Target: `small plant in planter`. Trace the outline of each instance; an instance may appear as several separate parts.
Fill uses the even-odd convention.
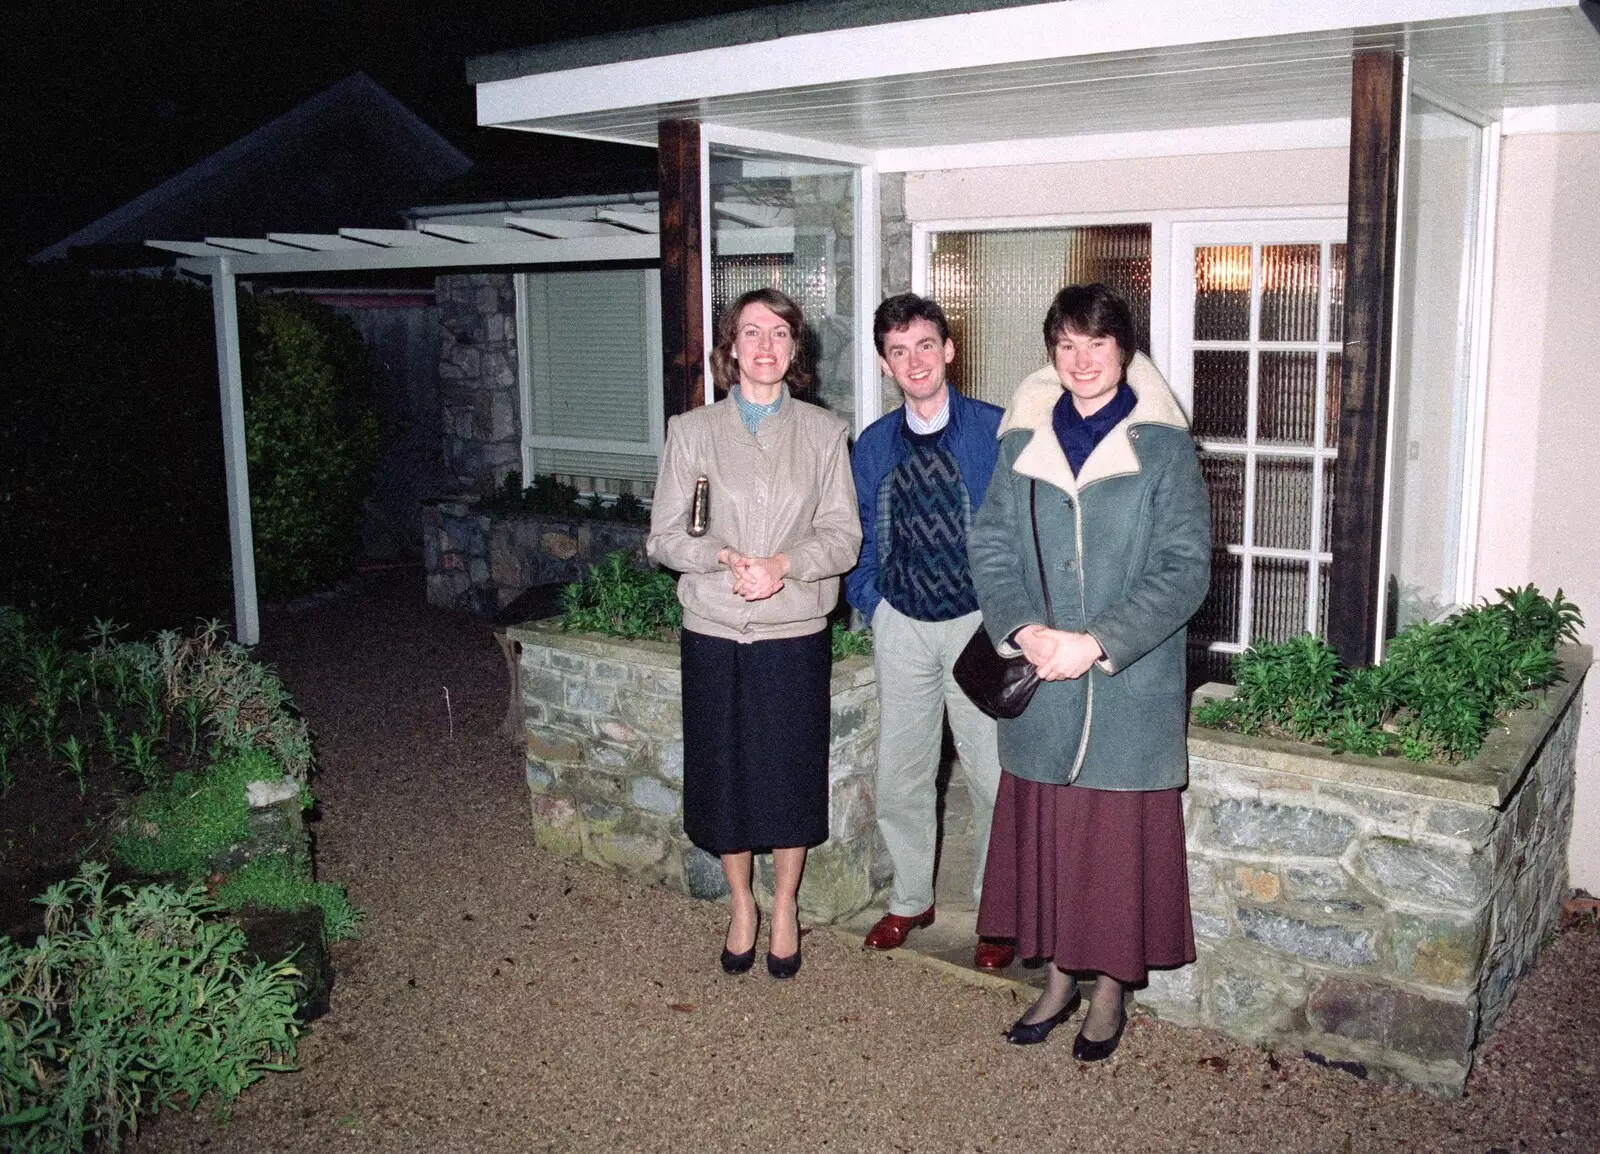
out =
[[[1499,601],[1469,607],[1441,622],[1418,623],[1390,640],[1383,664],[1349,671],[1325,642],[1305,634],[1279,643],[1259,642],[1232,661],[1236,692],[1231,697],[1201,703],[1192,714],[1196,725],[1320,744],[1336,752],[1402,756],[1410,760],[1454,763],[1475,756],[1496,718],[1534,703],[1533,691],[1561,679],[1556,646],[1575,639],[1583,617],[1559,590],[1549,599],[1532,586],[1498,591]]]
[[[521,513],[615,521],[633,524],[647,524],[650,510],[631,492],[606,501],[597,494],[582,495],[576,487],[560,481],[552,475],[535,475],[531,485],[523,488],[521,472],[512,469],[505,477],[497,491],[479,502],[478,508],[484,512]]]
[[[676,598],[675,577],[665,570],[634,566],[627,552],[618,550],[594,567],[580,580],[563,589],[561,627],[566,632],[593,632],[630,639],[674,640],[682,626],[681,607]],[[868,656],[872,652],[870,631],[853,631],[841,623],[834,623],[830,637],[833,662],[853,656]]]

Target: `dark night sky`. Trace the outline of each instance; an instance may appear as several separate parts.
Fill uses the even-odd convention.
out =
[[[471,55],[763,5],[775,0],[466,0],[430,3],[417,0],[58,0],[33,0],[8,20],[0,60],[9,94],[0,139],[5,159],[4,218],[8,223],[0,259],[19,258],[77,229],[356,70],[364,70],[490,172],[515,186],[519,168],[639,167],[624,149],[577,155],[573,145],[474,128],[473,91],[464,78],[464,60]],[[555,165],[541,164],[540,149],[554,155]]]

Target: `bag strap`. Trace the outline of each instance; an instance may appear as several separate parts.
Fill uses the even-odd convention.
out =
[[[1036,558],[1046,610],[1047,625],[1051,630],[1055,628],[1053,605],[1043,562],[1037,519],[1037,480],[1030,478],[1030,518]]]

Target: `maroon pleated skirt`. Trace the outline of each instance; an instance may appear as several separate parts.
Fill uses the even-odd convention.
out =
[[[1103,973],[1122,983],[1142,984],[1149,970],[1181,966],[1195,960],[1180,791],[1107,791],[1032,782],[1002,771],[991,831],[978,924],[979,935],[1014,939],[1020,956],[1049,958],[1063,971]]]

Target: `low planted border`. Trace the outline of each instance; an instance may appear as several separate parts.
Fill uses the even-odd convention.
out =
[[[719,898],[727,893],[718,860],[689,843],[682,829],[683,750],[678,646],[674,642],[628,641],[592,634],[568,634],[552,619],[511,628],[507,637],[521,645],[522,713],[536,842],[549,850],[598,862],[701,898]],[[872,800],[879,715],[872,658],[854,656],[835,663],[832,674],[829,785],[829,840],[810,854],[800,896],[802,916],[813,923],[841,920],[865,907],[889,875],[876,830]],[[770,860],[758,858],[758,880],[770,891]]]
[[[1199,957],[1195,965],[1154,976],[1138,1001],[1161,1017],[1268,1044],[1291,1044],[1374,1077],[1395,1078],[1445,1094],[1461,1093],[1477,1043],[1496,1026],[1557,918],[1568,880],[1566,853],[1572,827],[1575,754],[1583,682],[1593,657],[1586,646],[1559,650],[1565,680],[1544,691],[1540,706],[1516,714],[1489,736],[1477,759],[1452,766],[1333,754],[1315,746],[1194,728],[1190,732],[1191,784],[1185,796],[1191,895]]]

